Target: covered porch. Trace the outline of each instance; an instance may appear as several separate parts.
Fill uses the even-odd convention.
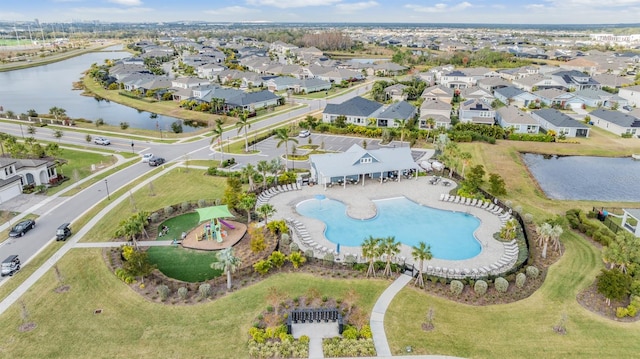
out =
[[[640,218],[640,209],[636,208],[627,208],[623,210],[621,226],[632,233],[637,237],[640,237],[640,226],[638,226],[638,221]]]

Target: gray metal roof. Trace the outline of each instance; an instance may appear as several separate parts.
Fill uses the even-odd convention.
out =
[[[511,98],[515,97],[525,92],[525,91],[522,90],[512,86],[507,86],[509,87],[498,88],[494,90],[494,93],[497,93],[503,96],[508,99]]]
[[[534,119],[527,113],[520,111],[517,107],[513,106],[507,106],[497,109],[496,111],[500,116],[504,122],[511,124],[537,125],[539,123]]]
[[[381,148],[374,150],[366,150],[355,144],[344,153],[313,155],[309,156],[310,161],[316,170],[318,174],[328,180],[332,177],[338,177],[374,173],[378,173],[408,169],[417,169],[417,166],[412,156],[410,147]],[[367,163],[360,163],[360,159],[365,157],[371,157],[373,162]]]
[[[599,118],[606,121],[617,125],[623,127],[640,127],[640,119],[634,116],[617,111],[613,110],[598,109],[591,112],[590,116]]]

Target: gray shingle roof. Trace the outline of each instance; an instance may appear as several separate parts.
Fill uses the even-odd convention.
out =
[[[378,116],[378,118],[385,119],[408,119],[415,114],[416,108],[412,105],[405,101],[401,101],[392,104],[388,107],[381,113]]]
[[[361,97],[355,97],[339,104],[327,104],[323,112],[323,113],[350,116],[360,116],[367,117],[381,108],[382,106],[381,104]]]
[[[601,109],[598,109],[591,112],[590,116],[599,118],[622,127],[640,127],[640,120],[634,116],[617,111]]]
[[[498,88],[494,90],[494,93],[497,93],[503,96],[508,99],[513,98],[525,92],[525,91],[522,90],[512,86],[507,86],[509,87]]]
[[[567,115],[554,109],[543,109],[532,112],[557,127],[576,128],[581,128],[588,129],[588,126],[580,122],[573,119]]]

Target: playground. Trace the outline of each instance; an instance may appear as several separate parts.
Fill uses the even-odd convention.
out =
[[[242,223],[223,218],[229,218],[234,216],[228,210],[227,205],[222,206],[215,206],[197,209],[199,217],[200,224],[189,232],[184,232],[181,236],[181,243],[182,247],[192,249],[210,251],[220,250],[231,247],[238,243],[243,237],[247,230],[247,225]]]

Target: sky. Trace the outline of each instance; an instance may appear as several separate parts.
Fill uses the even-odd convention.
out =
[[[234,22],[315,22],[392,23],[486,23],[509,24],[603,24],[640,23],[640,0],[422,0],[0,0],[0,21],[31,21],[36,17],[42,22],[100,21],[107,22],[161,22],[184,21]]]

